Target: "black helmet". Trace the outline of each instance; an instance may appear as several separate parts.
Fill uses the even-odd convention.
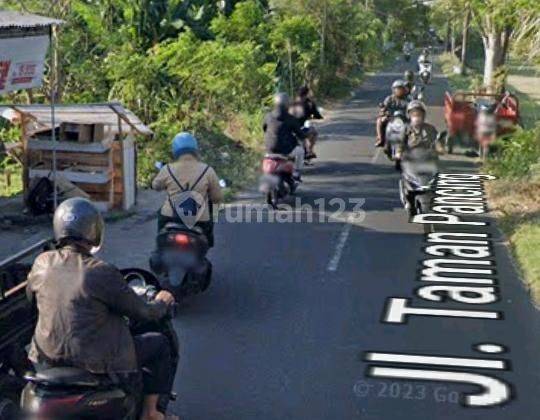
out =
[[[289,107],[290,103],[289,95],[288,94],[283,92],[278,92],[274,97],[274,105],[278,108],[286,109]]]
[[[404,79],[409,82],[413,82],[414,80],[414,72],[410,70],[406,70],[404,73]]]
[[[65,239],[70,239],[85,242],[98,250],[102,243],[104,230],[104,221],[98,209],[88,200],[81,198],[71,198],[61,203],[56,210],[54,214],[53,223],[54,234],[55,240],[59,242]]]
[[[297,92],[298,96],[303,97],[308,95],[310,91],[309,87],[306,85],[304,85],[300,87]]]

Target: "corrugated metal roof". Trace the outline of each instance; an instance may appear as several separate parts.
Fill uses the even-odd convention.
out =
[[[62,20],[50,18],[38,15],[13,11],[0,10],[0,29],[7,28],[32,28],[49,26],[55,24],[63,24]]]
[[[151,136],[153,133],[135,114],[118,103],[108,103],[104,104],[82,104],[66,105],[60,104],[55,106],[55,122],[57,126],[63,122],[86,124],[91,124],[100,123],[112,127],[113,131],[118,129],[118,114],[123,115],[127,121],[121,120],[122,131],[126,132],[130,132],[132,128],[143,135]],[[0,116],[10,109],[16,109],[32,117],[38,122],[40,127],[36,127],[40,131],[44,128],[51,128],[51,110],[49,105],[0,105]],[[113,107],[117,112],[112,109]]]

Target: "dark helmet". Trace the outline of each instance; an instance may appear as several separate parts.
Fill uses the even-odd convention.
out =
[[[404,79],[408,82],[413,82],[415,77],[414,74],[414,72],[410,70],[406,70],[404,73]]]
[[[274,97],[274,104],[276,108],[287,109],[289,108],[290,102],[289,96],[287,93],[281,92],[277,93]]]
[[[299,97],[307,96],[309,94],[310,90],[308,86],[306,85],[303,86],[299,88],[297,93]]]
[[[104,221],[98,209],[89,201],[79,197],[66,200],[59,205],[54,214],[53,223],[54,234],[55,240],[59,242],[66,239],[84,242],[99,250],[103,240],[104,230]]]

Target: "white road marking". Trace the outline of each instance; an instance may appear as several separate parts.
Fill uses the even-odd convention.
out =
[[[372,159],[371,164],[375,164],[377,161],[379,157],[380,153],[382,149],[381,148],[377,148],[375,153]]]
[[[346,223],[343,227],[340,234],[336,247],[334,254],[329,262],[327,267],[327,271],[332,272],[336,272],[343,252],[344,247],[348,238],[352,227],[352,223]]]

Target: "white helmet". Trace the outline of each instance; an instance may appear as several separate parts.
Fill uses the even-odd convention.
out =
[[[418,100],[413,100],[408,104],[407,109],[407,114],[414,110],[422,110],[425,115],[427,111],[427,109],[425,105],[422,101]]]
[[[395,80],[392,85],[392,89],[401,88],[405,88],[406,86],[406,84],[404,80],[400,79],[396,80]]]

